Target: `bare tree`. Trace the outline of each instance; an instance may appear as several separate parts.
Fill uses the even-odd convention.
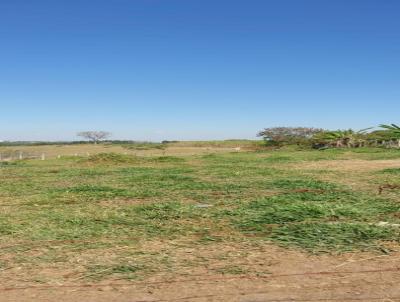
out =
[[[81,132],[77,133],[77,136],[82,137],[91,141],[96,144],[100,141],[103,140],[104,140],[111,136],[111,134],[110,132],[102,131],[83,131],[85,132]]]

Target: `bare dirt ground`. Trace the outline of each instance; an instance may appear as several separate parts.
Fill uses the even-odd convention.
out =
[[[69,282],[43,285],[30,283],[15,285],[11,279],[4,278],[0,290],[0,302],[13,301],[89,301],[103,302],[110,301],[133,302],[190,301],[200,302],[211,301],[238,301],[242,302],[293,301],[400,301],[400,252],[393,246],[391,254],[349,253],[338,256],[330,255],[313,255],[289,250],[266,244],[257,248],[248,247],[248,252],[243,245],[222,246],[217,244],[195,249],[189,247],[180,251],[178,256],[189,259],[200,256],[212,259],[206,266],[193,269],[174,271],[155,274],[151,277],[141,281],[109,280],[98,283]],[[258,270],[258,274],[247,275],[244,271],[237,274],[231,272],[219,273],[224,270],[218,266],[217,253],[232,255],[232,263]],[[7,273],[3,272],[5,278]]]
[[[318,175],[318,178],[325,181],[334,181],[343,185],[348,186],[354,189],[375,193],[379,192],[379,187],[383,185],[392,183],[391,175],[382,175],[379,183],[376,179],[376,174],[385,169],[392,168],[390,169],[400,168],[400,159],[380,160],[368,160],[352,159],[350,160],[329,160],[313,162],[306,162],[287,165],[292,169],[315,175],[320,171],[325,172]]]

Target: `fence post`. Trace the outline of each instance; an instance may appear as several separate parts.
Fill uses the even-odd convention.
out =
[[[23,158],[23,153],[21,150],[19,153],[19,160],[22,160]]]
[[[46,158],[45,153],[42,153],[41,158],[41,160],[45,160]]]

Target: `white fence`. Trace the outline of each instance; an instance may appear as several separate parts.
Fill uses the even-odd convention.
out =
[[[34,159],[38,159],[45,160],[46,158],[46,154],[44,153],[33,152],[17,151],[0,151],[0,161],[10,161],[15,160]]]

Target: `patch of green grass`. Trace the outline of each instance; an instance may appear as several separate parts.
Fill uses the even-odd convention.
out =
[[[58,173],[60,178],[66,178],[71,179],[72,177],[76,177],[80,178],[89,176],[93,177],[94,176],[102,176],[109,175],[114,172],[113,171],[108,169],[94,167],[90,168],[85,168],[67,169],[63,169],[57,172]]]
[[[85,202],[101,200],[107,200],[119,198],[131,198],[136,197],[139,195],[126,189],[122,188],[117,188],[108,186],[92,185],[82,185],[71,187],[64,188],[60,189],[51,189],[49,192],[48,199],[42,199],[46,202],[57,201],[65,201],[69,199],[70,202],[78,202],[82,201]]]
[[[271,184],[274,187],[282,189],[293,190],[300,189],[321,190],[325,190],[329,191],[337,189],[339,187],[335,184],[329,183],[317,180],[311,179],[303,179],[288,178],[284,179],[277,179],[272,181]]]
[[[143,150],[160,149],[162,150],[167,148],[167,144],[158,143],[146,142],[139,142],[135,143],[123,144],[121,146],[127,149],[132,150]]]
[[[182,194],[183,197],[191,194],[194,192],[223,190],[221,191],[240,189],[240,185],[228,184],[220,184],[200,179],[193,174],[193,170],[184,167],[182,168],[135,168],[125,169],[121,172],[124,174],[122,182],[127,186],[139,186],[142,188],[148,188],[161,193],[172,196],[176,196],[176,194]]]
[[[3,167],[13,167],[22,165],[24,163],[21,161],[14,161],[10,162],[4,161],[0,161],[0,168]]]
[[[227,266],[215,269],[216,272],[218,273],[232,275],[242,275],[248,273],[248,270],[244,269],[245,268],[235,265],[229,265]]]
[[[108,165],[113,164],[132,164],[140,162],[139,158],[135,156],[122,154],[114,153],[101,153],[93,155],[92,155],[87,158],[84,158],[79,161],[83,163],[98,164]]]
[[[264,160],[265,162],[270,163],[281,163],[292,162],[296,160],[293,157],[281,155],[271,155],[273,156],[266,157]]]
[[[388,168],[383,170],[382,169],[382,173],[392,174],[396,175],[400,175],[400,168]]]
[[[181,163],[185,162],[185,159],[181,157],[171,156],[161,156],[159,157],[151,158],[151,161],[165,163],[163,162],[170,163]]]
[[[343,155],[347,154],[345,149],[338,149],[316,150],[306,150],[308,151],[300,150],[296,151],[283,149],[279,150],[270,152],[265,152],[268,156],[264,158],[264,162],[265,161],[272,164],[275,163],[283,163],[287,162],[288,163],[295,162],[308,161],[312,161],[331,160],[344,159]]]
[[[10,235],[14,233],[15,229],[14,225],[11,223],[9,221],[6,217],[0,217],[0,236],[3,235]]]
[[[16,235],[34,240],[78,240],[98,238],[105,236],[114,240],[127,237],[141,239],[152,237],[176,237],[193,231],[193,225],[185,222],[198,219],[200,211],[196,213],[193,207],[179,203],[168,202],[143,205],[136,205],[107,208],[93,207],[89,204],[76,206],[65,209],[66,206],[58,205],[58,207],[44,208],[40,207],[37,211],[31,212],[28,208],[7,220],[0,220],[1,235]]]
[[[218,213],[216,217],[221,218],[228,217],[235,227],[245,233],[250,233],[268,239],[280,240],[274,234],[283,228],[288,232],[293,229],[296,230],[296,225],[316,223],[333,223],[337,224],[348,223],[355,223],[367,225],[372,225],[381,221],[391,221],[390,215],[399,211],[400,207],[397,203],[384,200],[357,193],[342,191],[332,191],[323,193],[311,193],[313,192],[281,194],[250,202],[244,203],[234,206],[228,210],[225,209]],[[318,242],[313,241],[324,240],[315,236],[310,236],[306,233],[302,235],[308,237],[307,241],[302,241],[304,249],[312,249],[318,245]],[[360,247],[357,243],[352,244],[352,239],[348,237],[349,241],[347,244],[348,249],[356,249]],[[340,234],[336,234],[337,228],[332,228],[332,233],[328,235],[335,237]],[[340,235],[340,240],[347,238],[346,232]],[[298,236],[300,233],[294,233],[293,236]],[[388,238],[382,237],[382,241]],[[304,245],[308,242],[308,246]],[[327,234],[320,234],[324,236]]]
[[[394,150],[378,147],[377,148],[373,148],[369,147],[370,148],[362,147],[361,148],[357,148],[349,149],[350,152],[357,154],[370,154],[368,155],[379,153],[381,153],[379,154],[386,153],[387,155],[388,151],[390,153],[396,150]]]
[[[176,220],[183,218],[188,218],[188,213],[190,212],[191,206],[185,206],[180,203],[174,202],[170,202],[168,203],[158,203],[143,205],[139,205],[130,209],[135,212],[134,213],[140,217],[145,220],[157,220],[161,222],[163,221]]]
[[[282,245],[290,247],[293,246],[316,252],[325,252],[334,251],[339,252],[350,251],[356,249],[365,250],[378,249],[382,248],[379,242],[383,240],[399,240],[399,232],[393,228],[376,226],[358,223],[337,223],[333,224],[325,223],[306,223],[304,224],[294,224],[280,227],[272,230],[269,238]]]
[[[175,237],[184,235],[190,233],[196,228],[192,223],[200,218],[199,217],[200,211],[196,212],[192,206],[176,202],[167,202],[165,203],[158,203],[141,205],[130,207],[126,207],[117,211],[110,219],[115,227],[116,226],[130,228],[135,232],[147,235],[152,237],[157,236]],[[186,223],[190,221],[191,223]]]
[[[400,157],[400,149],[396,149],[374,148],[354,148],[356,149],[351,149],[351,153],[358,158],[362,159],[371,160],[382,160],[395,159],[399,159]]]
[[[138,277],[138,273],[146,269],[146,267],[142,264],[115,264],[113,265],[99,265],[89,266],[86,273],[83,277],[87,279],[98,281],[112,275],[113,276],[119,278],[130,280],[137,279]]]
[[[261,231],[265,230],[265,226],[271,224],[280,224],[310,220],[321,218],[333,220],[343,217],[349,217],[353,218],[357,217],[359,213],[355,207],[340,200],[348,195],[330,194],[323,195],[312,193],[293,193],[291,194],[284,194],[273,196],[242,204],[227,211],[223,211],[224,215],[228,215],[233,217],[234,224],[246,231],[250,230]]]

